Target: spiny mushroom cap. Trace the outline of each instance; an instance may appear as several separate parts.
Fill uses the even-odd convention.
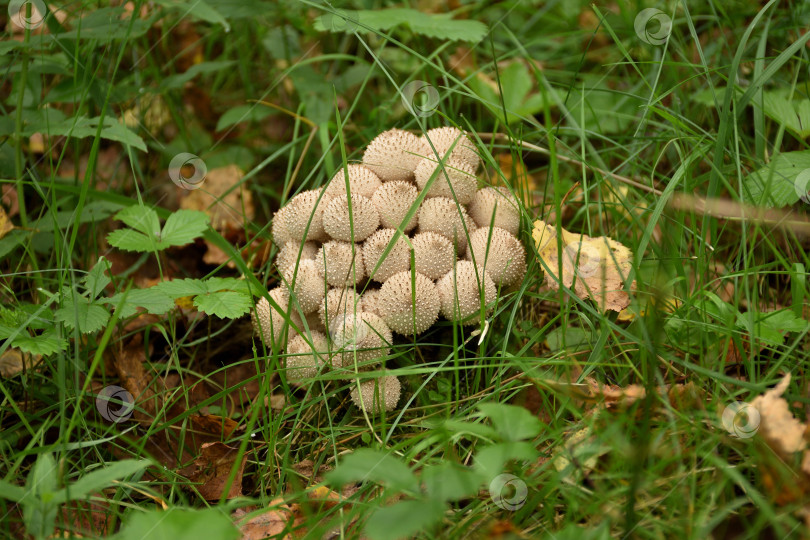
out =
[[[319,204],[320,190],[308,190],[300,193],[291,198],[285,206],[284,219],[281,226],[285,225],[291,240],[301,241],[301,239],[319,241],[326,240],[322,217],[324,205]]]
[[[367,274],[372,279],[382,283],[396,273],[410,269],[410,249],[404,236],[400,236],[394,243],[390,251],[382,258],[385,250],[397,231],[393,229],[380,229],[368,238],[363,245],[363,258]],[[379,267],[375,269],[379,261]]]
[[[456,243],[458,253],[464,253],[467,246],[467,235],[472,233],[475,228],[474,223],[463,206],[459,206],[454,200],[444,197],[436,197],[424,200],[419,213],[419,232],[436,232]]]
[[[449,126],[428,130],[422,137],[428,149],[428,156],[435,157],[434,148],[439,156],[443,156],[455,142],[451,156],[459,158],[471,166],[475,173],[480,163],[480,159],[475,151],[475,147],[468,137],[460,130],[454,127]],[[428,140],[432,143],[433,148],[429,145]]]
[[[487,270],[496,284],[507,287],[521,280],[526,272],[525,250],[517,238],[505,230],[497,227],[492,228],[486,227],[475,231],[471,236],[466,258]]]
[[[379,304],[380,316],[393,331],[403,335],[420,334],[429,328],[437,320],[440,307],[440,303],[436,287],[432,280],[423,274],[416,272],[413,284],[410,270],[395,274],[386,281],[380,289]]]
[[[256,304],[255,310],[251,314],[252,323],[256,334],[262,338],[267,347],[283,350],[286,345],[283,341],[285,328],[287,338],[297,334],[292,327],[287,324],[282,313],[272,306],[266,298],[262,297]],[[291,322],[301,329],[301,318],[295,311],[289,309],[290,300],[288,290],[283,287],[276,287],[267,293],[278,304],[281,309],[286,311]]]
[[[283,274],[294,267],[299,258],[300,251],[300,260],[309,260],[314,259],[318,249],[317,244],[312,242],[305,242],[303,245],[298,242],[293,240],[285,243],[277,255],[275,262],[280,273]]]
[[[341,319],[345,316],[359,312],[364,310],[360,295],[352,288],[333,288],[328,291],[318,311],[320,321],[327,329],[331,331],[332,324],[335,319]]]
[[[284,280],[288,287],[291,287],[295,297],[301,310],[305,314],[309,314],[317,310],[322,302],[326,292],[326,288],[323,275],[319,270],[314,260],[303,260],[298,263],[297,270],[293,267],[283,274]]]
[[[365,269],[362,257],[362,245],[333,240],[323,244],[314,259],[319,270],[325,277],[328,284],[334,287],[343,287],[358,284],[365,276]]]
[[[416,187],[405,181],[391,181],[381,185],[374,194],[371,199],[380,217],[381,226],[387,228],[398,228],[411,209],[417,199],[418,193]],[[418,211],[416,211],[403,230],[407,232],[416,227],[418,216]]]
[[[287,379],[290,383],[298,385],[304,379],[315,377],[323,365],[328,364],[328,356],[329,344],[326,335],[317,331],[311,331],[308,336],[298,335],[289,340],[285,362]]]
[[[363,311],[374,314],[379,316],[379,306],[378,302],[380,291],[380,289],[376,288],[368,288],[362,295],[362,303]]]
[[[393,340],[392,333],[381,317],[367,312],[359,312],[355,314],[349,314],[342,320],[336,318],[333,326],[330,331],[334,344],[334,350],[340,351],[341,367],[354,369],[355,365],[365,369],[372,367],[371,363],[378,359],[388,355]]]
[[[454,269],[450,271],[437,282],[441,305],[442,314],[449,320],[460,321],[466,326],[478,323],[478,318],[472,316],[480,312],[482,292],[485,306],[487,306],[487,313],[491,312],[491,304],[496,298],[496,286],[488,272],[468,261],[462,260],[457,262]]]
[[[401,384],[396,376],[385,376],[380,378],[363,381],[359,382],[359,390],[357,384],[354,384],[350,393],[351,400],[355,405],[369,413],[374,414],[381,412],[383,410],[390,411],[395,408],[399,400],[401,393]]]
[[[358,194],[351,194],[352,218],[350,219],[348,196],[344,195],[336,197],[329,202],[323,212],[323,221],[324,229],[328,235],[337,240],[348,242],[359,242],[364,240],[374,232],[379,225],[379,216],[377,211],[370,199]],[[353,236],[352,233],[352,222],[353,224]]]
[[[467,162],[456,156],[451,156],[441,164],[434,158],[429,157],[420,161],[415,172],[415,178],[420,190],[424,189],[435,172],[436,176],[426,193],[426,198],[441,197],[455,198],[461,204],[466,205],[472,201],[477,189],[477,179],[475,175],[475,169]]]
[[[348,164],[345,169],[342,169],[333,176],[325,189],[323,199],[321,205],[327,203],[336,197],[347,194],[346,185],[346,171],[348,174],[350,192],[370,198],[382,184],[380,178],[372,171],[363,165],[355,164]]]
[[[300,238],[294,238],[291,232],[290,225],[291,212],[286,206],[279,209],[274,215],[272,220],[271,235],[276,245],[282,247],[287,243],[293,241],[300,241]]]
[[[516,200],[506,187],[485,187],[476,193],[469,207],[469,214],[479,227],[488,227],[492,226],[501,228],[513,235],[517,235],[520,224],[520,213],[519,206]]]
[[[456,256],[452,242],[445,237],[437,233],[431,232],[423,232],[415,235],[411,241],[414,251],[415,270],[434,280],[442,277],[453,268],[456,261]]]
[[[419,137],[406,131],[394,128],[380,134],[372,140],[366,148],[363,157],[363,164],[377,174],[383,182],[396,181],[409,181],[413,180],[413,174],[420,159],[428,155],[429,149]]]

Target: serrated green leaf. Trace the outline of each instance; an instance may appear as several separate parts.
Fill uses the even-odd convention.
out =
[[[356,482],[364,482],[368,481],[383,484],[395,491],[407,490],[418,491],[418,483],[412,471],[401,461],[387,453],[370,449],[359,449],[343,458],[336,469],[326,474],[325,479],[333,485],[340,486]]]
[[[52,331],[44,333],[35,337],[25,334],[18,335],[12,342],[12,346],[19,348],[22,351],[34,355],[48,356],[65,349],[68,343],[63,339],[59,338],[55,330]]]
[[[742,196],[745,201],[757,205],[764,205],[780,207],[796,203],[800,197],[800,193],[806,193],[810,188],[810,184],[805,183],[797,192],[797,179],[801,173],[810,169],[810,150],[781,153],[772,159],[771,163],[751,173],[742,180],[743,190]]]
[[[111,281],[111,280],[107,274],[110,268],[110,264],[108,260],[102,256],[88,273],[83,280],[84,285],[88,291],[91,299],[95,299],[106,287]]]
[[[417,533],[422,532],[441,521],[447,508],[445,504],[429,500],[405,500],[389,506],[379,508],[370,516],[366,524],[365,531],[366,535],[373,540],[396,540],[416,537]]]
[[[53,534],[58,507],[50,500],[57,487],[57,467],[56,462],[50,453],[46,452],[39,455],[26,481],[25,495],[21,502],[23,509],[23,518],[27,532],[38,538],[47,538]]]
[[[240,317],[249,312],[252,306],[251,298],[242,293],[234,291],[221,291],[197,295],[194,299],[194,304],[197,309],[209,315],[214,315],[218,317],[232,319]]]
[[[488,478],[493,478],[504,471],[504,467],[508,462],[513,460],[524,461],[532,461],[536,460],[539,454],[537,450],[532,444],[525,442],[505,442],[487,446],[478,451],[475,456],[475,469],[482,475]]]
[[[98,331],[107,323],[110,317],[110,312],[102,306],[94,303],[89,303],[86,299],[82,298],[78,303],[71,300],[66,301],[65,306],[56,310],[55,315],[56,320],[62,322],[70,329],[77,329],[84,334]]]
[[[522,407],[511,405],[495,403],[483,403],[478,405],[478,409],[487,417],[491,420],[493,426],[503,440],[508,441],[517,441],[530,439],[538,435],[542,429],[543,423],[526,409]]]
[[[483,479],[477,471],[452,462],[443,462],[436,465],[427,466],[423,468],[421,478],[426,492],[431,499],[442,501],[454,501],[474,496],[478,491]]]
[[[230,31],[230,26],[224,16],[217,11],[203,0],[194,0],[190,2],[182,2],[175,0],[157,0],[155,3],[180,12],[184,16],[190,16],[196,19],[215,24],[219,24],[223,26],[226,32]]]
[[[149,314],[161,315],[169,311],[175,307],[173,298],[157,287],[157,285],[146,289],[132,289],[127,293],[125,304],[119,307],[118,305],[124,297],[124,293],[117,293],[103,302],[111,304],[119,309],[119,318],[126,318],[134,315],[139,307],[145,309]]]
[[[140,252],[155,251],[156,242],[151,238],[142,233],[128,228],[123,229],[118,229],[108,234],[107,238],[107,242],[114,247],[128,251]]]
[[[154,21],[161,14],[155,13],[152,18],[144,20],[140,18],[132,21],[122,5],[117,7],[106,7],[85,11],[86,15],[82,17],[80,21],[74,21],[73,29],[56,35],[56,39],[60,40],[69,39],[93,39],[103,43],[123,38],[134,39],[144,34],[152,25]]]
[[[165,223],[162,231],[160,235],[160,243],[161,249],[172,246],[181,246],[189,243],[201,236],[208,226],[208,216],[203,212],[192,210],[181,209],[169,216]]]
[[[479,21],[455,19],[446,14],[431,14],[408,8],[392,8],[378,10],[340,11],[338,15],[327,13],[318,17],[315,22],[315,29],[319,31],[346,32],[356,31],[361,32],[370,30],[383,31],[402,25],[408,26],[414,33],[426,36],[450,41],[457,40],[472,42],[479,42],[486,34],[488,27]],[[339,17],[338,25],[333,23]]]
[[[106,464],[103,468],[97,469],[83,476],[68,486],[55,493],[53,499],[53,503],[62,504],[70,500],[79,500],[94,492],[99,491],[109,486],[116,480],[129,476],[149,466],[150,462],[145,460],[122,460]]]
[[[217,509],[213,508],[198,510],[175,508],[169,508],[168,510],[160,511],[135,512],[131,513],[118,534],[112,538],[119,540],[143,540],[147,531],[149,540],[180,540],[210,538],[220,540],[235,540],[241,537],[240,531],[235,526],[228,515]]]
[[[215,292],[223,290],[230,290],[240,292],[246,294],[250,293],[248,284],[246,280],[228,277],[227,278],[213,277],[203,281],[203,282],[208,292]]]
[[[14,250],[18,246],[22,244],[30,234],[30,232],[17,229],[14,229],[8,233],[2,238],[0,238],[0,260],[1,260]]]
[[[209,292],[208,288],[202,280],[186,278],[184,279],[175,279],[158,283],[155,287],[162,292],[174,299],[201,294],[205,294]]]

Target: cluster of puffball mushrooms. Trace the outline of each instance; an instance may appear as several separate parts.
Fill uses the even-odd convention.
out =
[[[519,205],[506,188],[478,187],[476,172],[481,162],[470,139],[454,126],[431,129],[421,137],[396,128],[381,133],[366,147],[361,164],[349,164],[338,172],[324,187],[295,194],[273,217],[271,236],[280,249],[275,262],[284,283],[268,292],[278,308],[261,298],[253,315],[253,325],[267,346],[286,353],[286,380],[296,385],[317,375],[326,365],[341,371],[351,380],[360,372],[375,368],[390,352],[394,333],[412,337],[425,331],[440,317],[466,325],[480,323],[482,310],[491,311],[499,288],[506,288],[521,281],[526,269],[524,249],[517,237],[520,221]],[[393,409],[399,400],[401,387],[398,379],[391,375],[356,383],[350,393],[352,401],[367,412]]]

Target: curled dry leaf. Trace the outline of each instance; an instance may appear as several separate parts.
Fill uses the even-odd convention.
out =
[[[33,356],[14,348],[8,348],[0,357],[0,376],[7,378],[13,377],[25,371],[31,370],[41,362],[41,355],[37,355]]]
[[[219,500],[228,486],[226,498],[231,499],[242,495],[242,478],[247,456],[243,455],[237,467],[236,473],[229,487],[227,484],[238,455],[238,449],[228,446],[221,442],[214,442],[202,444],[200,455],[195,459],[193,471],[189,473],[189,478],[192,482],[201,483],[197,488],[201,496],[207,500]]]
[[[534,224],[532,235],[536,245],[539,258],[544,265],[545,281],[552,289],[558,290],[560,281],[567,287],[573,287],[576,295],[582,299],[593,298],[602,310],[620,311],[630,305],[630,297],[625,288],[625,281],[631,270],[632,253],[627,247],[605,236],[593,238],[586,235],[577,235],[560,228],[563,249],[562,264],[562,280],[555,274],[559,271],[560,257],[558,252],[557,229],[541,220],[537,220]],[[631,285],[631,290],[635,285],[635,280]]]
[[[289,540],[294,537],[290,532],[281,536],[284,532],[298,526],[303,520],[300,508],[297,504],[288,505],[283,503],[283,499],[276,499],[270,502],[268,511],[251,518],[245,522],[237,523],[240,529],[242,540],[259,540],[267,538],[281,538],[285,540]],[[232,514],[233,518],[238,520],[247,514],[246,509],[238,509]]]
[[[755,398],[750,404],[759,412],[760,420],[758,433],[773,450],[786,459],[793,454],[807,449],[807,443],[804,437],[807,426],[794,417],[789,409],[787,401],[781,397],[786,390],[792,377],[788,373],[775,387],[769,390],[764,394]],[[810,469],[805,472],[810,473]]]

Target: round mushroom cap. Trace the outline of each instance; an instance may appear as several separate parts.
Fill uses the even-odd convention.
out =
[[[450,271],[436,283],[441,301],[441,311],[445,318],[468,325],[476,324],[479,320],[472,315],[480,313],[482,295],[488,313],[491,311],[493,303],[496,297],[496,286],[488,272],[468,261],[462,260],[457,262],[454,269]]]
[[[380,289],[376,288],[368,288],[362,295],[362,303],[363,311],[374,314],[380,316],[379,310],[378,297],[379,299]]]
[[[363,258],[367,274],[371,280],[383,282],[396,273],[410,269],[410,250],[406,238],[400,235],[394,243],[391,249],[383,260],[383,255],[388,245],[397,233],[396,229],[380,229],[368,238],[363,245]]]
[[[252,323],[256,334],[262,338],[266,346],[273,349],[284,350],[286,343],[286,339],[297,334],[287,322],[281,312],[272,306],[266,298],[262,297],[257,302],[254,310],[251,314]],[[288,289],[281,287],[276,287],[268,292],[269,297],[273,299],[284,312],[292,323],[301,329],[301,319],[297,312],[290,310],[290,301]],[[286,337],[284,332],[286,329]]]
[[[391,375],[376,379],[372,379],[359,382],[359,387],[355,384],[350,392],[350,396],[353,403],[360,408],[368,413],[373,414],[379,413],[383,410],[390,411],[395,408],[399,400],[401,393],[401,385],[397,377]]]
[[[348,174],[349,182],[349,188],[352,193],[371,198],[373,195],[382,184],[380,178],[372,171],[363,165],[355,164],[349,164],[333,176],[325,189],[323,199],[321,204],[325,204],[332,200],[333,198],[347,194],[346,185],[346,174]]]
[[[290,218],[291,214],[289,209],[286,206],[279,209],[274,215],[272,220],[271,235],[276,245],[282,247],[287,243],[293,241],[300,241],[300,238],[294,238],[290,229]]]
[[[373,367],[374,361],[388,355],[393,339],[392,332],[381,318],[374,314],[366,312],[359,312],[355,314],[347,314],[343,320],[336,318],[330,332],[334,345],[334,350],[338,352],[341,367],[354,369],[355,365],[365,368]]]
[[[324,243],[314,259],[319,270],[325,277],[328,284],[334,287],[352,286],[360,282],[365,276],[365,269],[362,257],[362,245],[334,240]]]
[[[476,230],[470,237],[470,244],[465,258],[486,269],[497,285],[507,287],[520,281],[526,273],[525,249],[517,238],[505,230],[497,227],[492,228],[487,227]]]
[[[456,260],[456,256],[452,242],[440,234],[432,232],[423,232],[415,235],[411,241],[414,251],[415,270],[433,280],[440,278],[453,269]]]
[[[303,260],[298,263],[297,270],[293,267],[283,274],[284,279],[287,285],[293,292],[294,297],[297,301],[302,313],[307,314],[311,313],[317,310],[322,302],[326,292],[326,288],[323,275],[319,270],[314,260]]]
[[[428,130],[422,138],[428,149],[428,156],[444,156],[447,151],[453,146],[451,157],[458,157],[472,167],[474,174],[480,163],[480,159],[475,150],[475,146],[470,140],[465,133],[454,127],[448,126]],[[433,146],[431,149],[430,142]]]
[[[445,197],[456,200],[461,204],[466,205],[472,201],[477,189],[477,179],[475,175],[475,169],[468,163],[459,157],[451,155],[442,165],[434,158],[428,157],[420,161],[415,172],[415,178],[420,190],[424,190],[432,176],[436,175],[425,196],[426,198],[439,197]]]
[[[346,242],[359,242],[364,240],[374,232],[379,225],[379,215],[370,199],[358,194],[352,194],[350,198],[352,207],[352,219],[350,219],[348,196],[344,195],[336,197],[329,202],[323,212],[323,223],[325,232],[334,239]]]
[[[309,336],[297,335],[289,340],[285,362],[287,380],[292,384],[300,385],[302,380],[315,377],[328,361],[329,344],[326,335],[317,331],[311,331]]]
[[[333,288],[328,291],[319,309],[319,319],[326,329],[330,330],[335,319],[341,318],[364,310],[364,306],[361,300],[361,296],[352,288]]]
[[[520,210],[517,201],[506,187],[485,187],[476,193],[469,207],[469,213],[479,228],[492,226],[501,228],[513,235],[517,235],[520,224]]]
[[[467,246],[467,238],[475,229],[474,223],[463,206],[459,206],[456,201],[445,197],[436,197],[425,199],[420,209],[419,216],[419,232],[434,232],[440,234],[456,244],[458,253],[463,253]]]
[[[393,331],[403,335],[419,334],[425,331],[437,320],[440,307],[440,302],[436,286],[433,281],[423,274],[416,272],[414,281],[415,287],[412,286],[412,276],[410,271],[404,271],[393,275],[384,283],[380,290],[379,303],[380,316]]]
[[[429,148],[425,146],[425,142],[412,133],[394,128],[380,134],[371,141],[366,148],[363,157],[363,164],[377,174],[383,182],[396,181],[412,181],[414,172],[420,159],[428,155]]]
[[[308,190],[300,193],[291,198],[285,206],[285,214],[283,222],[291,240],[301,241],[301,239],[319,241],[327,239],[323,224],[323,216],[324,204],[319,204],[320,190]]]
[[[295,241],[287,241],[282,247],[276,257],[275,263],[281,275],[295,266],[297,260],[313,260],[318,250],[317,244],[313,242],[305,242],[302,247],[302,243]]]
[[[418,194],[416,187],[405,181],[391,181],[381,185],[374,194],[371,199],[380,217],[380,225],[385,228],[398,228],[402,223],[416,201]],[[402,230],[407,232],[416,227],[418,216],[418,210]]]

